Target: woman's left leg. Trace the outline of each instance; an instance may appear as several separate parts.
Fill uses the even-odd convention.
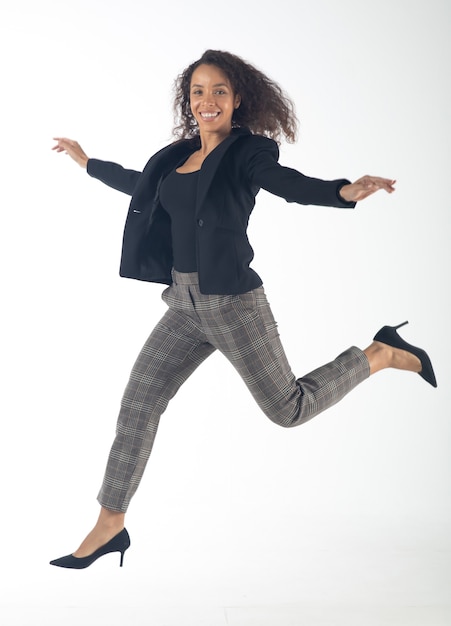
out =
[[[419,373],[423,369],[420,359],[411,352],[375,340],[364,351],[352,346],[330,362],[297,379],[291,370],[278,334],[277,326],[265,296],[264,289],[260,287],[244,294],[235,296],[226,296],[218,309],[203,311],[203,327],[209,342],[222,352],[231,362],[240,374],[259,406],[270,419],[281,426],[290,427],[300,425],[340,401],[346,394],[371,375],[382,369],[393,368]]]

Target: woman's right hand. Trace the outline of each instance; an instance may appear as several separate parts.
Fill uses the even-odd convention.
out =
[[[82,167],[86,169],[89,157],[85,153],[81,147],[76,141],[66,138],[61,137],[53,138],[57,143],[52,149],[59,153],[64,152],[69,155],[72,159]]]

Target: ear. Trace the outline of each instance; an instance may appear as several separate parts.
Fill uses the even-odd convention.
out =
[[[235,95],[234,107],[235,109],[239,108],[239,107],[241,103],[241,96],[238,94]]]

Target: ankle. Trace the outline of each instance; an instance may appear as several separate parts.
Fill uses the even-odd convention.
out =
[[[99,516],[96,526],[105,528],[106,529],[116,529],[120,530],[124,528],[125,522],[125,514],[121,512],[113,511],[102,507]]]
[[[381,370],[392,366],[393,354],[393,350],[387,345],[377,341],[375,341],[363,351],[368,360],[370,368],[370,375],[371,375]]]

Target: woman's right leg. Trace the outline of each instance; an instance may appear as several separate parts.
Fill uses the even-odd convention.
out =
[[[189,317],[169,309],[150,335],[138,356],[123,396],[117,425],[116,436],[111,449],[102,486],[98,496],[101,509],[97,523],[73,555],[77,557],[87,556],[106,543],[124,528],[124,517],[130,501],[140,482],[154,442],[161,414],[165,411],[169,401],[192,373],[215,349],[206,341],[205,337]]]

